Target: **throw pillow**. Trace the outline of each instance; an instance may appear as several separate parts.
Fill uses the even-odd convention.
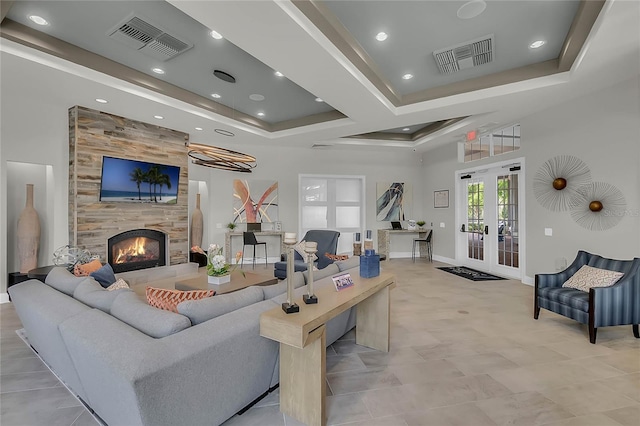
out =
[[[308,259],[306,251],[305,253],[306,241],[302,240],[294,246],[295,251],[300,255],[305,263],[308,263]],[[313,253],[313,261],[316,261],[318,258],[315,253],[314,255]]]
[[[109,287],[112,284],[116,282],[116,278],[113,270],[110,264],[107,263],[96,271],[90,273],[89,276],[93,277],[97,281],[105,288]]]
[[[349,259],[349,256],[345,254],[343,255],[336,255],[328,253],[325,253],[325,256],[330,259],[334,261],[343,261]]]
[[[215,290],[195,290],[185,291],[157,288],[146,286],[146,295],[149,305],[158,308],[178,313],[177,306],[181,302],[189,300],[198,300],[204,298],[213,296],[215,294]]]
[[[99,260],[100,259],[95,259],[87,263],[74,266],[74,275],[79,276],[87,276],[91,273],[98,270],[103,266]]]
[[[587,292],[593,287],[607,287],[616,283],[624,274],[620,272],[596,268],[586,265],[584,265],[571,277],[561,286],[565,288],[572,288]]]
[[[105,289],[108,291],[112,291],[125,288],[130,288],[128,284],[124,279],[120,278],[119,278],[112,284]]]

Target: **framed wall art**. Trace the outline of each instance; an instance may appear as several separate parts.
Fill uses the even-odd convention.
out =
[[[437,190],[439,191],[434,191],[434,208],[448,208],[449,206],[449,190]]]

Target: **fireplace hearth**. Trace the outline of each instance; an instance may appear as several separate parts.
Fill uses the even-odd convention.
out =
[[[135,229],[118,234],[108,239],[107,246],[108,262],[116,273],[149,268],[166,265],[167,249],[166,234],[159,231],[148,229]]]

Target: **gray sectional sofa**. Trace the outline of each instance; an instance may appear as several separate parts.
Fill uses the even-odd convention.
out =
[[[215,425],[223,422],[267,392],[279,382],[279,344],[259,335],[259,318],[261,313],[280,305],[286,286],[285,282],[263,287],[253,287],[203,300],[183,302],[178,306],[179,314],[150,307],[138,294],[126,289],[107,292],[91,277],[77,278],[62,268],[56,268],[47,276],[46,283],[30,280],[11,287],[9,292],[31,345],[65,384],[93,410],[107,425]],[[327,324],[327,346],[355,326],[355,308],[335,318]],[[316,286],[332,285],[330,276],[359,265],[357,258],[335,263],[315,273]],[[297,297],[305,291],[306,276],[298,271],[294,277]]]

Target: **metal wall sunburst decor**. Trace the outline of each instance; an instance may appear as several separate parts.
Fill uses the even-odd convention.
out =
[[[534,178],[533,183],[534,194],[536,198],[542,206],[552,211],[566,211],[570,210],[578,194],[578,190],[583,186],[591,183],[591,172],[585,163],[576,157],[569,155],[561,155],[552,158],[544,163],[537,172]]]
[[[618,224],[624,215],[626,207],[626,201],[621,191],[612,185],[602,182],[594,182],[580,188],[576,197],[573,201],[571,212],[571,216],[575,222],[584,228],[595,231],[605,230],[613,227]]]

